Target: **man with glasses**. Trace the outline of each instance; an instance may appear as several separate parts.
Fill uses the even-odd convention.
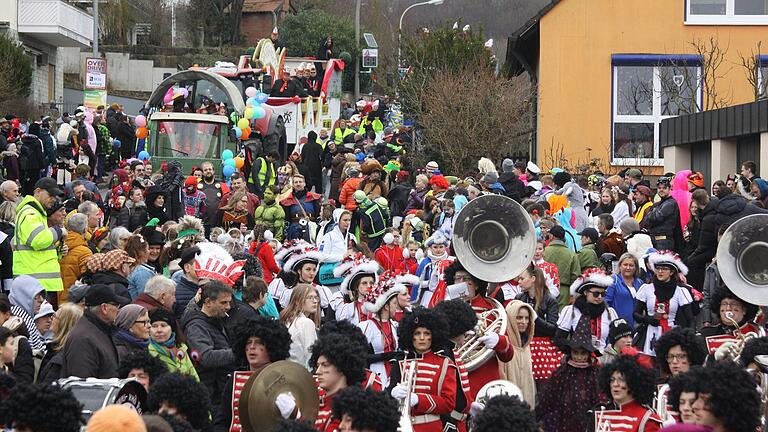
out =
[[[724,357],[729,356],[729,348],[739,343],[741,336],[749,333],[760,334],[759,326],[754,321],[759,310],[758,306],[747,302],[738,297],[726,286],[723,286],[713,293],[709,304],[711,315],[719,317],[719,323],[701,328],[700,333],[705,339],[708,351],[711,357],[719,356]]]
[[[643,219],[640,224],[643,229],[647,230],[652,239],[654,247],[658,250],[662,250],[677,251],[682,245],[682,230],[680,218],[680,210],[676,201],[671,195],[671,177],[660,177],[657,182],[657,193],[660,200],[647,210]]]
[[[110,286],[102,284],[94,284],[89,287],[85,296],[85,308],[83,316],[74,327],[62,352],[62,377],[74,376],[83,378],[92,377],[101,379],[114,378],[118,376],[118,356],[116,348],[112,340],[114,329],[113,325],[120,306],[130,303],[130,299],[118,296]]]

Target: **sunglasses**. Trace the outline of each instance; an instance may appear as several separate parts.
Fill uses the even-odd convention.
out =
[[[589,294],[596,298],[605,297],[606,293],[605,291],[599,290],[591,290],[593,291],[588,291],[588,295]]]
[[[658,185],[662,185],[669,186],[671,183],[671,179],[668,177],[660,177],[657,181],[657,187]]]

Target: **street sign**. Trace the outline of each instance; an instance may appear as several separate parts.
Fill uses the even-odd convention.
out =
[[[85,76],[84,89],[89,89],[106,90],[107,86],[107,60],[100,58],[86,58]]]
[[[378,49],[362,49],[362,67],[367,68],[376,68],[378,61]]]

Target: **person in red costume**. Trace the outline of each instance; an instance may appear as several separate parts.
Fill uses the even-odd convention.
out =
[[[471,396],[474,398],[479,390],[488,382],[500,379],[499,368],[499,362],[507,362],[511,360],[514,354],[514,349],[507,336],[488,331],[478,339],[486,348],[494,351],[496,355],[469,373]],[[467,296],[470,305],[478,316],[487,311],[494,309],[495,305],[490,298],[486,296],[488,283],[479,279],[468,272],[459,261],[455,260],[452,264],[445,269],[444,278],[448,286],[461,283],[465,283],[467,287]],[[488,325],[494,318],[488,317],[484,325]]]
[[[600,371],[598,380],[600,390],[609,397],[609,403],[595,408],[592,412],[593,427],[586,430],[618,430],[630,432],[655,432],[661,429],[662,425],[661,419],[650,406],[653,400],[657,375],[650,357],[639,353],[635,348],[625,348],[615,361],[603,366]]]
[[[399,234],[395,228],[389,228],[387,233],[383,237],[384,244],[375,250],[375,259],[384,271],[390,271],[395,272],[400,271],[404,271],[403,249],[399,246],[398,241]]]
[[[398,328],[399,345],[406,353],[405,358],[393,364],[388,392],[404,406],[408,407],[414,432],[443,432],[443,425],[440,416],[450,414],[455,408],[457,388],[457,371],[455,363],[451,359],[451,343],[448,337],[448,324],[443,316],[432,310],[418,307],[403,317]],[[409,376],[413,377],[410,387],[406,384]]]
[[[315,342],[311,349],[312,353],[310,364],[315,366],[315,374],[319,389],[320,399],[319,411],[315,423],[315,429],[322,432],[333,432],[339,428],[340,419],[333,418],[332,413],[334,401],[339,392],[346,388],[361,385],[366,376],[365,370],[367,353],[363,346],[348,338],[342,334],[326,333]]]

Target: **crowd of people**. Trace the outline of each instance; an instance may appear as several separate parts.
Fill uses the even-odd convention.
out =
[[[25,125],[11,115],[0,121],[5,181],[0,186],[0,269],[3,293],[0,297],[0,418],[9,427],[37,432],[78,430],[82,423],[79,404],[70,391],[56,386],[61,378],[135,378],[147,389],[147,417],[112,406],[94,414],[87,430],[152,430],[168,423],[174,431],[241,431],[241,390],[250,377],[279,360],[296,362],[314,375],[320,396],[318,413],[311,424],[292,393],[280,393],[272,408],[284,419],[274,430],[395,431],[405,419],[418,432],[449,430],[497,431],[676,430],[731,432],[754,431],[761,425],[762,399],[753,376],[760,376],[768,350],[761,309],[736,295],[720,277],[715,256],[719,238],[734,221],[751,214],[768,213],[768,182],[758,177],[756,163],[745,160],[740,172],[706,188],[703,174],[689,170],[648,178],[637,167],[614,174],[573,175],[556,167],[546,171],[530,161],[480,159],[474,171],[450,176],[434,160],[418,168],[403,156],[412,136],[407,127],[385,127],[386,101],[357,103],[333,129],[310,133],[284,161],[277,151],[266,151],[247,168],[221,179],[210,161],[185,174],[177,160],[160,166],[136,159],[130,146],[109,146],[128,124],[117,106],[102,114],[83,110],[59,123],[55,135],[77,144],[83,157],[58,167],[49,118]],[[508,282],[492,283],[474,275],[452,248],[453,228],[463,207],[485,195],[502,195],[519,203],[534,224],[535,250],[531,262]],[[484,385],[502,379],[518,387],[515,396],[487,394]],[[491,353],[486,361],[466,363],[466,341]],[[506,315],[506,327],[489,330],[491,312]],[[105,192],[97,186],[109,167],[114,167]],[[94,125],[97,131],[95,148],[88,143]]]

